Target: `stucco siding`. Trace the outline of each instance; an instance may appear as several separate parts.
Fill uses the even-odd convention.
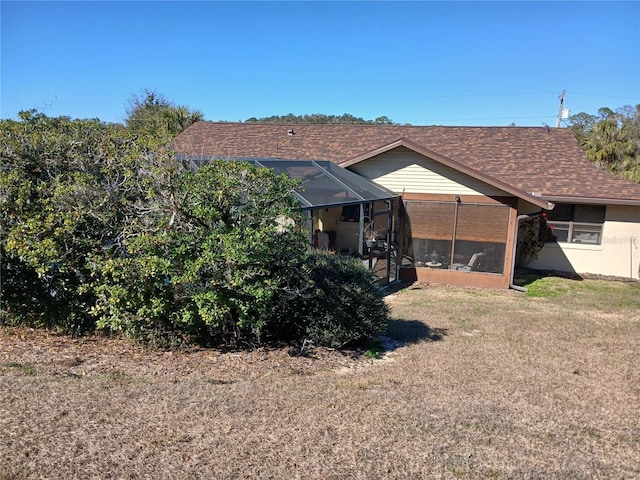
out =
[[[399,147],[390,151],[371,158],[352,166],[350,170],[368,178],[385,187],[400,194],[404,192],[438,194],[473,195],[499,196],[506,195],[503,191],[442,164],[404,147]]]
[[[601,245],[587,245],[571,243],[547,243],[542,249],[538,258],[528,266],[532,268],[616,276],[640,279],[640,207],[607,205]]]

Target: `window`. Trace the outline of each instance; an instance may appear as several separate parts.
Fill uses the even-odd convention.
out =
[[[561,204],[557,204],[554,209],[547,213],[547,222],[552,228],[552,239],[549,241],[565,243],[574,243],[600,245],[602,240],[602,232],[605,216],[605,206],[601,205]]]

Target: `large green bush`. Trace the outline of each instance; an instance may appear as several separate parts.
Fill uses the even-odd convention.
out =
[[[149,149],[120,126],[105,124],[97,120],[71,120],[65,117],[51,118],[33,111],[21,112],[21,121],[0,120],[0,211],[2,226],[0,237],[2,248],[2,303],[3,321],[27,321],[39,326],[60,327],[69,332],[78,333],[92,329],[96,321],[88,312],[94,297],[86,287],[90,276],[89,259],[99,254],[103,245],[121,235],[126,218],[130,216],[130,207],[141,194],[136,178],[137,166],[151,154]]]
[[[99,327],[122,332],[133,337],[147,340],[166,337],[234,342],[261,342],[263,329],[279,311],[286,310],[288,301],[299,296],[298,272],[306,247],[305,237],[295,226],[299,216],[297,200],[289,193],[298,184],[285,176],[277,176],[272,170],[256,167],[244,162],[217,161],[193,173],[186,170],[175,176],[171,188],[175,192],[170,203],[158,202],[157,207],[131,225],[123,244],[125,249],[115,251],[110,259],[95,264],[95,288],[99,298],[93,313],[99,316]]]
[[[321,252],[312,252],[306,258],[307,273],[305,294],[295,305],[295,310],[288,315],[290,320],[280,327],[283,331],[281,335],[294,337],[300,340],[311,340],[317,345],[338,347],[376,336],[385,330],[388,311],[376,278],[368,269],[364,267],[361,260],[346,256],[329,254]]]

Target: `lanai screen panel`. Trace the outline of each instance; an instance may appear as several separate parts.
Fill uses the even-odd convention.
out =
[[[338,181],[347,185],[360,196],[363,200],[374,201],[381,199],[395,198],[398,195],[392,191],[374,183],[362,176],[354,173],[328,161],[314,162],[321,166],[333,177]]]
[[[510,209],[507,205],[467,205],[463,204],[459,206],[457,222],[456,235],[456,240],[467,240],[481,242],[489,242],[506,243],[508,234]]]
[[[503,273],[509,227],[510,206],[500,204],[472,204],[445,202],[410,201],[405,205],[409,220],[408,224],[412,238],[412,253],[415,265],[420,267],[441,268],[466,272]]]
[[[397,194],[375,184],[369,180],[334,164],[328,161],[256,159],[250,159],[256,164],[267,168],[271,168],[278,174],[286,173],[289,177],[301,180],[303,188],[296,193],[307,208],[317,208],[337,205],[354,204],[396,198]]]
[[[273,169],[278,174],[286,174],[291,178],[299,179],[304,187],[296,193],[303,198],[308,207],[315,206],[325,206],[348,203],[359,203],[363,198],[347,185],[337,181],[329,175],[325,169],[321,168],[316,162],[304,161],[297,161],[257,160],[256,163],[262,166]]]

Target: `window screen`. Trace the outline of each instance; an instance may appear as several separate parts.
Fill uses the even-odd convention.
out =
[[[406,207],[412,240],[412,252],[416,267],[441,268],[469,272],[502,273],[504,269],[505,252],[509,226],[510,207],[503,205],[487,205],[428,202],[407,202]]]
[[[456,240],[466,240],[482,242],[506,242],[509,220],[509,207],[505,206],[481,205],[467,205],[461,204],[458,210],[458,217],[456,231]]]

